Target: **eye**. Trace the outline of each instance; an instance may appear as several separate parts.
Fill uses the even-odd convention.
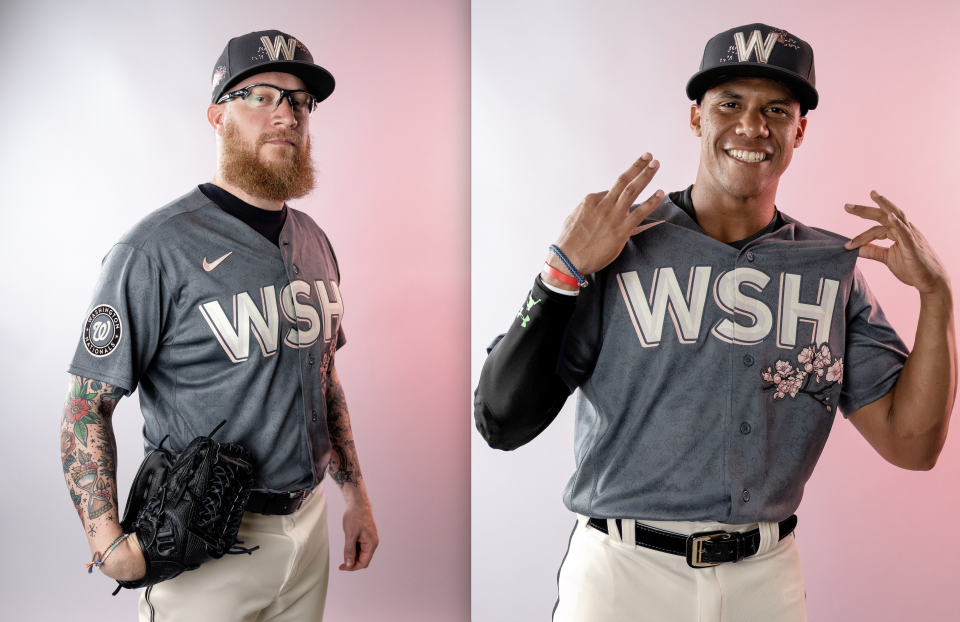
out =
[[[272,87],[261,85],[255,85],[250,88],[246,99],[248,106],[258,108],[265,108],[275,104],[278,96],[277,90]]]

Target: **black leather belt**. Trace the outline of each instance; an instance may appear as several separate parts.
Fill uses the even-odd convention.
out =
[[[282,492],[252,491],[245,510],[251,512],[267,515],[288,515],[297,511],[312,490],[299,490],[290,492]]]
[[[685,557],[689,566],[696,568],[710,567],[729,562],[736,562],[756,554],[760,545],[760,530],[756,529],[742,533],[720,531],[698,532],[688,536],[655,528],[636,521],[635,532],[636,545]],[[797,524],[796,514],[779,523],[779,541],[794,531]],[[587,524],[608,535],[607,519],[590,518]],[[616,519],[617,530],[622,534],[621,519]]]

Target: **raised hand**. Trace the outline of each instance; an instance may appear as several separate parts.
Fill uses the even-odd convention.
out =
[[[561,233],[556,243],[579,272],[584,275],[593,273],[607,266],[620,254],[630,236],[635,234],[640,223],[656,208],[664,194],[660,189],[631,212],[631,206],[659,169],[659,162],[646,152],[626,171],[620,175],[610,190],[587,195],[572,213],[565,219]],[[565,273],[569,273],[558,258],[551,252],[547,259],[548,263]],[[560,283],[544,275],[543,279],[554,284]]]
[[[875,191],[871,191],[871,197],[879,207],[846,204],[845,209],[856,216],[879,223],[844,244],[847,249],[859,248],[859,256],[884,263],[900,281],[915,288],[922,294],[928,294],[949,289],[949,276],[944,265],[920,231],[908,221],[903,211],[889,200]],[[888,247],[883,247],[870,242],[889,238],[895,243]]]

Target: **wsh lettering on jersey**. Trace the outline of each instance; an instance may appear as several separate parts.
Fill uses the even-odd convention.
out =
[[[661,342],[666,314],[670,314],[680,343],[689,344],[698,342],[708,293],[712,288],[714,301],[723,312],[732,317],[720,319],[709,331],[713,336],[729,343],[752,345],[761,343],[774,328],[774,317],[770,307],[758,298],[746,295],[743,290],[752,290],[758,294],[763,293],[772,279],[762,271],[751,268],[738,268],[720,273],[710,284],[712,266],[691,267],[685,294],[672,267],[655,269],[648,293],[644,290],[636,271],[617,274],[617,280],[638,338],[643,347],[655,347]],[[809,343],[823,344],[829,341],[830,329],[840,284],[837,280],[820,278],[817,299],[807,302],[800,302],[801,274],[781,273],[779,277],[779,292],[776,323],[777,347],[792,349],[798,344],[798,327],[801,322],[809,324],[811,329]],[[734,321],[737,315],[743,316],[749,324]]]
[[[251,332],[257,340],[264,357],[271,356],[277,352],[281,336],[280,311],[293,327],[288,328],[283,335],[283,344],[295,348],[305,348],[313,345],[322,337],[326,344],[336,338],[343,315],[343,305],[336,281],[314,281],[322,317],[312,303],[314,299],[311,284],[297,279],[281,289],[278,298],[273,285],[260,288],[260,306],[256,304],[248,292],[237,293],[232,299],[232,321],[227,315],[218,301],[203,303],[198,308],[226,353],[234,363],[246,361],[249,356]]]

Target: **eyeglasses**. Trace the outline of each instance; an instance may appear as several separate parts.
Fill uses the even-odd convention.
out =
[[[267,110],[278,108],[281,102],[286,99],[290,105],[295,117],[300,119],[311,116],[316,108],[317,104],[316,98],[305,90],[287,90],[268,84],[254,84],[238,90],[224,94],[217,102],[219,104],[237,98],[241,98],[248,108]]]

